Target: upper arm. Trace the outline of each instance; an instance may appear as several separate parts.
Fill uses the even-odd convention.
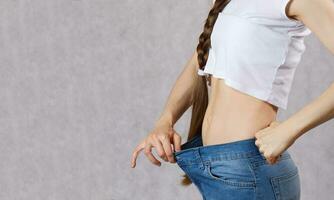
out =
[[[334,4],[332,0],[290,0],[292,1],[290,5],[288,13],[292,15],[297,19],[303,22],[318,38],[323,44],[325,46],[334,54]]]
[[[196,48],[192,56],[190,63],[192,66],[192,67],[196,68],[195,69],[197,73],[197,69],[199,68],[198,57],[197,59],[198,56]]]

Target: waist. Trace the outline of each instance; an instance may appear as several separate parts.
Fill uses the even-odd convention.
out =
[[[267,127],[271,122],[275,120],[277,112],[277,108],[268,103],[230,87],[225,84],[223,79],[212,78],[211,92],[209,102],[203,121],[202,127],[203,141],[204,145],[219,144],[253,137],[256,132],[263,128]]]
[[[185,143],[181,145],[181,151],[175,152],[173,153],[179,165],[189,165],[204,164],[207,162],[222,160],[250,159],[252,159],[252,161],[265,163],[266,161],[265,157],[259,152],[258,148],[255,144],[255,138],[251,138],[222,144],[211,145],[203,146],[202,136],[199,134],[193,138]],[[281,160],[291,158],[291,157],[288,151],[284,151],[279,159]]]

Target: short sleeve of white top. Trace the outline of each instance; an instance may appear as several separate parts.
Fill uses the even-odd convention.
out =
[[[300,21],[289,18],[286,14],[285,9],[289,0],[231,0],[224,9],[218,16],[211,35],[211,46],[206,64],[204,70],[198,69],[198,75],[203,75],[210,74],[214,77],[223,79],[226,84],[231,87],[247,94],[268,102],[280,108],[287,109],[288,98],[294,75],[297,66],[305,49],[304,38],[312,32]]]

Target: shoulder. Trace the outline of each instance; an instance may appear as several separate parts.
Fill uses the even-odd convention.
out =
[[[330,4],[334,3],[333,2],[332,0],[283,0],[286,1],[286,9],[285,7],[286,15],[290,17],[292,17],[291,16],[301,21],[302,21],[303,17],[307,16],[308,15],[312,15],[312,13],[321,12],[324,8]]]

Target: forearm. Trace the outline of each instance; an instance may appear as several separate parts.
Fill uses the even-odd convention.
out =
[[[329,88],[313,101],[300,110],[285,121],[280,124],[284,127],[292,131],[292,138],[296,139],[311,129],[333,118],[334,116],[334,83],[332,83]]]
[[[186,110],[191,106],[192,102],[192,94],[195,84],[198,79],[197,70],[198,64],[197,59],[197,55],[196,50],[187,63],[180,75],[178,77],[168,97],[167,101],[161,114],[156,123],[156,124],[162,122],[166,122],[173,126]]]
[[[322,1],[314,0],[298,0],[290,6],[294,10],[294,14],[311,30],[328,50],[334,55],[334,39],[333,35],[334,27],[334,5],[332,0],[320,0]],[[292,131],[294,139],[298,138],[309,130],[333,118],[334,116],[334,81],[327,90],[323,92],[320,96],[310,103],[303,108],[284,122],[281,124],[286,128]],[[315,9],[318,12],[314,12]]]

